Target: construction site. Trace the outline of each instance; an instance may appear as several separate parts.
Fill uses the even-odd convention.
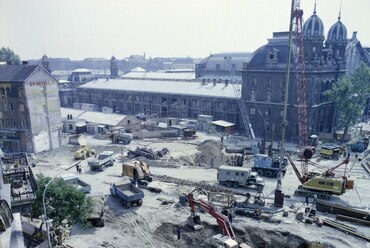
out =
[[[48,146],[34,145],[43,152],[0,152],[0,247],[127,248],[133,247],[154,248],[190,247],[245,248],[286,247],[313,248],[370,247],[370,195],[368,191],[370,180],[370,120],[360,117],[355,125],[345,127],[345,131],[334,130],[335,114],[324,92],[332,86],[331,78],[314,91],[307,82],[320,65],[324,71],[336,63],[336,79],[344,73],[340,59],[340,45],[333,47],[339,51],[333,53],[331,44],[324,48],[322,39],[320,50],[325,50],[320,58],[313,52],[305,53],[303,39],[324,30],[310,30],[322,21],[316,16],[316,2],[313,13],[304,29],[300,1],[292,0],[290,26],[289,32],[274,33],[268,44],[255,52],[249,64],[243,64],[243,82],[236,80],[235,65],[228,64],[232,58],[223,58],[228,78],[221,84],[215,79],[211,85],[205,80],[187,83],[195,92],[187,99],[181,93],[180,82],[154,83],[150,81],[139,87],[140,82],[109,78],[91,81],[77,91],[84,100],[77,109],[63,109],[55,119],[59,123],[51,134],[49,117],[48,131],[43,137],[49,141]],[[92,206],[86,218],[89,224],[85,226],[79,223],[70,224],[66,218],[57,228],[48,216],[54,210],[50,207],[55,199],[48,197],[46,191],[56,178],[74,187]],[[256,86],[260,61],[265,61],[268,69],[278,69],[284,80],[279,89],[267,88],[269,107],[259,101]],[[121,116],[107,99],[114,95],[118,100],[113,104],[123,104],[121,110],[133,112]],[[35,218],[31,213],[42,196],[43,214]],[[106,100],[109,113],[97,111],[95,102],[101,102]],[[209,106],[225,106],[224,111],[204,113]],[[43,189],[43,193],[38,195],[39,182],[44,177],[49,178]],[[278,50],[270,46],[275,45],[281,49],[279,56],[285,55],[283,63],[277,59]],[[174,95],[160,92],[170,84]],[[60,201],[67,205],[71,200],[68,195]],[[219,88],[222,93],[208,93]],[[21,220],[19,226],[15,226],[17,217]],[[334,76],[328,72],[327,79]],[[81,108],[88,105],[90,110]],[[223,101],[220,105],[217,96]]]

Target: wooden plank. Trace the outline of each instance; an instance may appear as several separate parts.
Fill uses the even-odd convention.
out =
[[[359,219],[347,216],[341,215],[336,215],[336,217],[337,219],[344,220],[357,223],[360,224],[370,226],[370,221],[364,220]]]

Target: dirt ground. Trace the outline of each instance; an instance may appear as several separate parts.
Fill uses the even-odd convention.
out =
[[[90,184],[92,188],[92,193],[102,193],[106,195],[106,227],[83,229],[77,225],[72,227],[71,234],[67,244],[73,247],[116,247],[210,247],[208,241],[211,236],[220,233],[215,219],[204,213],[200,213],[204,226],[202,231],[195,232],[186,224],[186,220],[190,213],[189,207],[178,204],[179,196],[186,194],[193,190],[191,186],[154,180],[150,185],[163,189],[160,194],[154,193],[144,190],[145,198],[142,206],[125,209],[120,202],[110,195],[109,188],[112,183],[118,183],[122,180],[120,159],[129,149],[133,149],[137,146],[144,146],[155,149],[168,148],[170,152],[166,159],[176,159],[182,156],[192,159],[198,151],[197,145],[208,139],[219,141],[218,137],[208,135],[200,133],[196,139],[190,141],[176,140],[147,140],[133,141],[130,145],[112,144],[107,140],[100,140],[87,136],[88,144],[99,152],[106,150],[114,150],[116,161],[114,166],[106,168],[101,172],[94,172],[89,169],[86,161],[81,161],[82,173],[79,178]],[[269,223],[236,215],[233,220],[233,225],[238,241],[246,242],[252,247],[308,247],[310,242],[319,242],[329,247],[370,247],[370,244],[363,240],[338,231],[326,226],[320,228],[312,224],[305,224],[297,222],[293,213],[289,213],[289,217],[283,217],[281,212],[272,217],[282,223]],[[349,176],[355,180],[355,190],[349,190],[341,197],[333,197],[332,201],[361,209],[368,210],[370,203],[370,195],[368,191],[370,179],[365,174],[358,162],[351,161],[348,167],[353,167]],[[52,152],[38,154],[33,158],[37,165],[34,169],[35,174],[42,173],[46,175],[53,176],[74,163],[73,153],[78,147],[69,145]],[[156,175],[165,175],[175,178],[214,185],[218,185],[217,180],[217,169],[191,166],[185,166],[180,163],[178,168],[151,167],[151,172]],[[283,192],[292,197],[285,200],[285,209],[290,209],[290,205],[303,206],[304,199],[293,195],[299,183],[290,165],[288,170],[283,180]],[[276,183],[276,179],[263,178],[267,181],[264,192],[268,205],[272,205]],[[322,171],[339,163],[340,161],[321,160],[319,166],[310,166],[310,170]],[[253,195],[257,192],[253,189],[239,188],[237,192],[244,193],[249,192]],[[370,236],[369,228],[353,225],[360,231]],[[174,204],[162,205],[158,198],[173,200]],[[176,226],[181,225],[181,239],[177,241]],[[74,168],[61,174],[78,174]],[[336,172],[343,173],[343,168],[339,168]],[[326,217],[334,219],[334,216],[327,215]],[[293,151],[296,146],[292,145]]]

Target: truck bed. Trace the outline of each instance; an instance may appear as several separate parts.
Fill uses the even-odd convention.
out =
[[[126,183],[118,185],[112,185],[111,190],[113,195],[120,198],[125,201],[127,202],[140,200],[141,199],[145,196],[144,195],[143,191],[138,188],[130,182]]]

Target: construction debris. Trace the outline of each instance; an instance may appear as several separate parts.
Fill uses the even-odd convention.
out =
[[[217,168],[226,162],[225,159],[224,155],[221,148],[222,148],[220,143],[216,141],[212,140],[206,140],[200,144],[198,148],[199,152],[200,153],[197,153],[195,158],[194,161],[195,166],[208,167],[213,168]]]
[[[359,232],[354,228],[350,226],[328,219],[323,219],[324,226],[325,225],[332,227],[348,234],[350,234],[364,239],[368,241],[370,241],[370,237],[367,236]]]
[[[357,209],[350,208],[335,204],[331,204],[327,202],[320,200],[318,200],[316,206],[318,211],[327,212],[333,214],[338,214],[362,220],[370,221],[370,213],[365,211],[355,210]]]

